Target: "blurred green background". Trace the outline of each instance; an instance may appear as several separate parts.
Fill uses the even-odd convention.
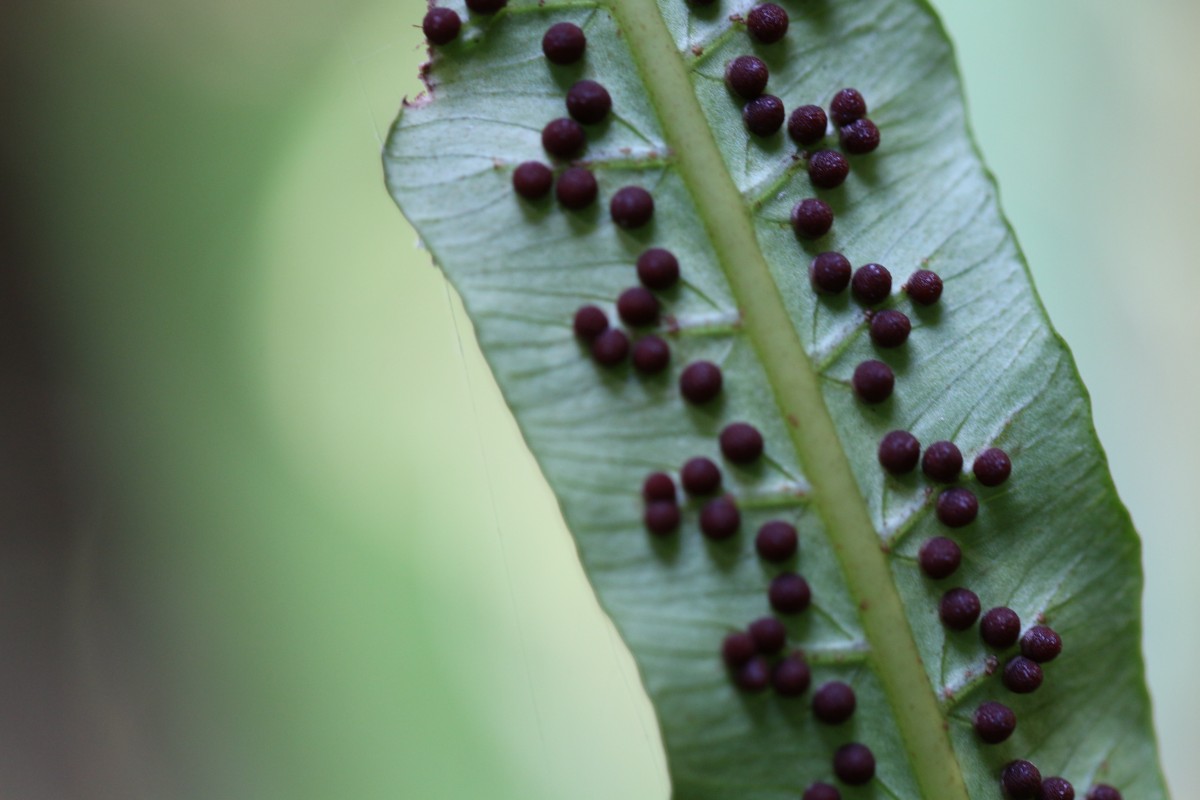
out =
[[[0,154],[0,680],[0,798],[381,798],[664,799],[668,791],[655,724],[627,654],[594,602],[552,501],[499,399],[456,301],[383,190],[377,151],[402,96],[418,92],[421,2],[364,0],[48,1],[0,8],[2,143]],[[1167,774],[1179,798],[1200,782],[1194,665],[1200,658],[1197,495],[1200,296],[1197,129],[1200,10],[1191,0],[1164,0],[1136,7],[1108,0],[942,0],[937,4],[958,44],[976,130],[1054,321],[1076,352],[1117,482],[1145,540],[1147,655]]]

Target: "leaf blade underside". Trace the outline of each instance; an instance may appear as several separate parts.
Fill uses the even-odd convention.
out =
[[[1001,764],[1029,757],[1048,775],[1065,775],[1082,794],[1094,780],[1118,785],[1129,797],[1163,797],[1140,659],[1140,555],[1136,535],[1113,489],[1073,363],[1047,322],[966,128],[951,48],[931,11],[915,1],[791,4],[792,28],[781,45],[759,46],[726,18],[751,4],[691,10],[681,2],[544,5],[518,0],[494,17],[472,17],[459,41],[437,53],[429,78],[433,101],[404,109],[384,151],[389,188],[463,298],[491,367],[562,508],[599,598],[629,644],[659,716],[675,798],[795,798],[812,780],[831,780],[829,756],[843,742],[864,741],[879,759],[877,779],[848,797],[994,798]],[[730,682],[717,654],[723,635],[769,612],[765,586],[774,573],[752,551],[753,530],[773,517],[791,520],[802,533],[797,569],[813,585],[814,607],[789,625],[789,644],[807,650],[816,685],[835,678],[855,685],[860,710],[841,727],[820,726],[803,700],[743,695]],[[787,137],[750,138],[722,79],[725,62],[747,51],[772,67],[770,87],[788,107],[825,101],[842,85],[861,88],[884,135],[879,152],[856,159],[845,187],[814,193]],[[925,480],[885,478],[874,457],[878,440],[892,428],[911,429],[924,443],[951,438],[969,458],[993,443],[1013,455],[1014,477],[999,489],[980,491],[980,519],[954,536],[964,548],[964,568],[936,585],[914,567],[920,541],[947,532],[932,518]],[[671,370],[654,380],[594,366],[570,332],[571,313],[587,301],[611,310],[618,292],[636,283],[632,262],[648,246],[668,247],[680,258],[684,285],[661,296],[674,320]],[[730,543],[710,544],[696,530],[696,503],[685,504],[683,529],[667,544],[648,536],[641,523],[640,478],[699,454],[720,460],[715,433],[735,419],[758,425],[767,440],[765,463],[749,469],[723,463],[727,486],[743,506],[742,533]],[[614,98],[613,120],[590,128],[584,161],[600,179],[600,202],[580,214],[517,200],[510,172],[522,160],[542,160],[540,126],[561,115],[564,91],[582,76],[602,81]],[[815,297],[806,277],[809,258],[826,249],[890,266],[898,284],[923,264],[939,272],[947,288],[937,308],[917,314],[900,294],[887,302],[913,315],[914,332],[901,352],[876,353],[852,304]],[[1041,613],[1067,643],[1038,693],[1017,696],[982,674],[986,652],[975,631],[947,634],[935,614],[940,592],[961,582],[979,593],[985,607],[1011,605],[1027,626]],[[698,409],[681,402],[674,383],[683,364],[702,358],[721,364],[727,385],[720,401]],[[879,407],[864,407],[848,388],[850,372],[863,358],[882,358],[897,370],[896,397]],[[603,210],[617,186],[644,185],[657,200],[654,223],[633,233],[614,227]],[[795,201],[816,194],[831,203],[838,217],[833,231],[815,245],[799,244],[786,221]],[[540,53],[541,34],[562,19],[585,29],[589,48],[580,67],[550,67]],[[985,698],[1005,702],[1019,715],[1017,733],[1001,746],[982,746],[970,727],[970,711]]]

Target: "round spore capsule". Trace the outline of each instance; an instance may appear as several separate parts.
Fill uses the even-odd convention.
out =
[[[856,300],[866,305],[875,305],[887,299],[890,294],[892,286],[892,278],[890,272],[880,264],[869,263],[856,270],[853,275],[851,285],[852,293]]]
[[[871,359],[860,363],[855,369],[852,380],[852,385],[855,392],[862,401],[869,404],[877,404],[883,402],[891,396],[894,388],[894,375],[890,367],[880,361]]]
[[[1015,730],[1017,722],[1015,713],[1006,706],[1000,703],[989,701],[981,704],[976,710],[973,717],[973,725],[977,734],[982,741],[989,744],[998,744],[1008,739]]]
[[[867,783],[874,777],[876,768],[875,759],[869,748],[860,743],[851,743],[842,746],[835,753],[833,761],[833,769],[838,778],[849,785],[862,785]]]
[[[790,137],[799,145],[808,146],[816,143],[824,138],[828,125],[828,121],[825,111],[818,105],[805,105],[795,108],[788,117],[787,130]]]
[[[1007,796],[1015,800],[1036,800],[1042,785],[1040,771],[1031,762],[1024,760],[1016,760],[1009,763],[1002,769],[1001,784]]]
[[[781,100],[777,97],[767,94],[763,94],[747,102],[743,109],[743,117],[747,130],[756,136],[765,137],[775,134],[783,125],[785,118],[785,109]]]
[[[492,14],[497,12],[507,5],[507,0],[466,0],[466,4],[469,10],[476,13],[485,14]]]
[[[580,210],[590,205],[595,201],[598,191],[597,181],[592,173],[584,167],[572,167],[567,169],[559,176],[555,189],[558,202],[569,210]]]
[[[871,319],[870,328],[870,336],[875,344],[884,348],[892,348],[900,346],[906,342],[911,330],[911,323],[908,317],[900,311],[888,309],[874,314]]]
[[[757,654],[757,647],[753,638],[748,632],[738,631],[726,636],[722,644],[722,658],[728,667],[737,667],[747,662]]]
[[[610,212],[613,222],[624,229],[634,229],[642,227],[649,222],[653,215],[654,209],[654,202],[650,193],[641,187],[635,186],[627,186],[618,190],[610,200]]]
[[[1086,800],[1122,800],[1122,794],[1115,788],[1109,785],[1103,784],[1096,784],[1089,790]]]
[[[773,579],[769,587],[768,596],[771,607],[777,612],[785,614],[794,614],[799,613],[807,609],[811,601],[811,590],[806,580],[798,574],[786,572]]]
[[[748,464],[757,460],[763,454],[764,442],[761,434],[754,426],[740,422],[736,422],[728,425],[722,430],[719,436],[719,442],[721,450],[724,456],[731,461],[738,464]]]
[[[1023,656],[1015,656],[1006,663],[1002,675],[1002,681],[1009,690],[1018,694],[1028,694],[1039,688],[1044,678],[1043,670],[1039,664]]]
[[[965,588],[957,587],[946,592],[942,597],[939,604],[939,616],[942,622],[949,628],[959,631],[963,631],[969,629],[979,617],[981,608],[978,596],[973,592]]]
[[[795,697],[803,694],[809,687],[811,683],[811,669],[801,654],[793,654],[783,659],[777,664],[772,672],[772,685],[778,695],[786,697]]]
[[[627,289],[620,294],[617,303],[617,311],[622,320],[630,325],[643,326],[654,324],[658,320],[660,307],[657,298],[649,290],[639,286]]]
[[[878,450],[878,460],[882,467],[895,476],[908,473],[914,470],[918,463],[920,455],[920,444],[916,437],[904,430],[894,430],[885,435],[881,441]]]
[[[429,10],[423,20],[422,29],[428,41],[435,45],[445,45],[457,38],[461,29],[461,19],[455,11],[448,8],[436,7]]]
[[[1021,638],[1021,652],[1023,656],[1039,663],[1046,663],[1055,659],[1062,652],[1062,640],[1058,633],[1046,626],[1033,626]]]
[[[697,361],[688,365],[683,371],[680,376],[679,384],[681,395],[690,403],[698,405],[706,403],[716,398],[721,391],[723,383],[721,369],[711,362],[705,361]]]
[[[676,497],[676,487],[672,478],[664,472],[655,472],[647,476],[643,483],[642,490],[642,496],[647,502],[662,501],[675,503]]]
[[[911,275],[903,288],[913,301],[921,305],[927,306],[935,304],[942,294],[943,284],[939,276],[930,270],[918,270]]]
[[[715,541],[725,540],[735,535],[740,527],[740,513],[736,505],[732,500],[723,497],[712,500],[705,504],[700,513],[700,525],[702,533],[708,538]]]
[[[602,121],[611,109],[612,103],[610,93],[596,81],[585,79],[577,82],[569,89],[566,98],[566,107],[571,117],[581,123],[588,124],[596,124]]]
[[[705,457],[696,457],[686,461],[681,470],[681,482],[685,491],[690,495],[696,496],[708,495],[717,491],[721,487],[722,477],[719,467],[711,460]]]
[[[954,487],[945,490],[939,494],[936,504],[936,514],[941,523],[952,528],[958,528],[966,526],[976,519],[979,508],[978,500],[970,490],[960,487]]]
[[[861,118],[840,128],[839,133],[841,145],[846,152],[857,155],[870,153],[878,148],[880,141],[880,133],[878,127],[870,120],[866,118]]]
[[[1075,800],[1075,792],[1073,786],[1066,780],[1060,777],[1051,777],[1043,780],[1041,791],[1038,800]]]
[[[763,617],[749,624],[748,629],[755,642],[759,652],[768,655],[780,652],[786,643],[787,630],[784,624],[774,617]]]
[[[831,681],[821,686],[813,696],[812,706],[814,714],[818,720],[826,724],[835,725],[843,723],[852,716],[856,708],[856,696],[852,688],[846,683],[839,681]]]
[[[950,441],[938,441],[928,446],[922,460],[922,468],[927,477],[933,480],[945,483],[949,483],[957,480],[962,470],[963,459],[960,449]]]
[[[536,200],[545,196],[551,189],[553,182],[553,174],[549,167],[538,161],[528,161],[519,165],[514,171],[512,180],[515,191],[521,196],[529,200]]]
[[[831,116],[836,125],[845,126],[865,116],[867,112],[867,106],[863,96],[854,88],[845,88],[838,92],[831,102],[830,108]]]
[[[551,26],[543,36],[542,45],[543,51],[547,59],[558,65],[567,65],[576,62],[583,56],[586,45],[586,37],[582,30],[575,24],[567,22],[560,22]]]
[[[579,154],[583,149],[586,143],[586,133],[580,124],[572,119],[563,117],[553,120],[544,127],[542,133],[542,143],[545,150],[553,156],[564,159],[569,159]]]
[[[834,252],[825,252],[817,255],[812,261],[809,268],[810,282],[817,291],[828,294],[836,294],[841,292],[849,285],[852,273],[852,267],[848,259],[840,253]]]
[[[593,359],[598,363],[604,366],[616,366],[625,360],[629,352],[629,341],[624,332],[613,328],[609,328],[597,336],[592,342],[591,348]]]
[[[1008,478],[1011,472],[1012,465],[1008,456],[1002,449],[993,447],[984,451],[977,456],[973,464],[973,472],[980,484],[989,487],[993,487],[1003,484]]]
[[[747,15],[747,26],[751,35],[759,41],[765,44],[772,44],[783,38],[789,28],[789,18],[787,12],[781,7],[773,3],[764,3],[754,7]]]
[[[773,520],[762,525],[757,534],[755,542],[757,552],[762,559],[774,563],[783,563],[795,555],[798,545],[798,535],[795,527],[788,523],[780,520]]]
[[[589,342],[593,340],[609,328],[609,322],[607,316],[601,309],[593,305],[585,305],[578,309],[574,317],[573,324],[574,333],[579,338]]]
[[[657,336],[649,335],[640,339],[634,344],[632,352],[632,362],[635,369],[640,373],[647,375],[657,374],[666,369],[670,361],[670,348],[664,340]]]
[[[828,204],[818,198],[807,198],[796,204],[791,213],[791,223],[795,233],[799,237],[805,239],[816,239],[822,237],[831,229],[834,219],[833,211]]]
[[[810,179],[815,187],[826,189],[831,189],[841,186],[849,174],[850,167],[848,162],[842,154],[831,150],[819,150],[811,156],[808,163],[808,170]]]
[[[735,674],[735,681],[739,688],[749,692],[760,692],[766,689],[770,682],[770,664],[764,656],[755,656],[738,668]]]
[[[672,501],[654,501],[647,505],[644,512],[644,522],[648,530],[653,534],[663,536],[673,533],[679,526],[681,517],[679,507]]]
[[[1004,650],[1015,644],[1020,634],[1020,619],[1016,612],[1007,607],[997,607],[989,610],[983,615],[980,624],[981,637],[987,645],[995,649]]]
[[[670,251],[660,248],[650,248],[642,253],[637,260],[637,272],[639,280],[647,288],[660,291],[668,289],[675,285],[679,278],[680,270],[677,259]]]
[[[961,564],[962,556],[961,550],[955,542],[945,537],[935,537],[924,542],[919,551],[919,563],[922,570],[928,577],[937,580],[943,579],[953,574]]]
[[[769,79],[769,71],[767,65],[760,59],[751,55],[742,55],[732,60],[727,66],[725,75],[727,84],[733,92],[748,100],[756,98],[762,94],[765,89]]]
[[[801,800],[841,800],[841,794],[836,788],[828,784],[820,782],[815,782],[806,789]]]

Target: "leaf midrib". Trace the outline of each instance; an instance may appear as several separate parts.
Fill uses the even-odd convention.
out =
[[[812,504],[821,516],[855,602],[870,649],[870,659],[891,706],[924,800],[968,800],[968,793],[932,686],[929,682],[882,546],[820,390],[819,379],[796,332],[757,240],[751,216],[725,165],[682,60],[655,0],[610,0],[613,13],[625,36],[684,183],[689,190],[743,318],[743,328],[760,360],[798,457],[812,486]]]

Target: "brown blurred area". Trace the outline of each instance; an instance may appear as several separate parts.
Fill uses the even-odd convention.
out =
[[[121,581],[125,559],[121,505],[108,483],[96,442],[89,440],[89,398],[74,369],[71,349],[58,324],[57,281],[79,264],[64,263],[48,245],[70,222],[53,203],[44,183],[55,137],[47,135],[45,110],[54,87],[46,61],[56,57],[49,21],[59,9],[31,3],[7,3],[0,6],[0,108],[4,109],[0,138],[0,796],[6,800],[57,800],[117,798],[162,798],[178,795],[158,766],[165,763],[165,740],[158,729],[162,700],[159,668],[144,639]]]

